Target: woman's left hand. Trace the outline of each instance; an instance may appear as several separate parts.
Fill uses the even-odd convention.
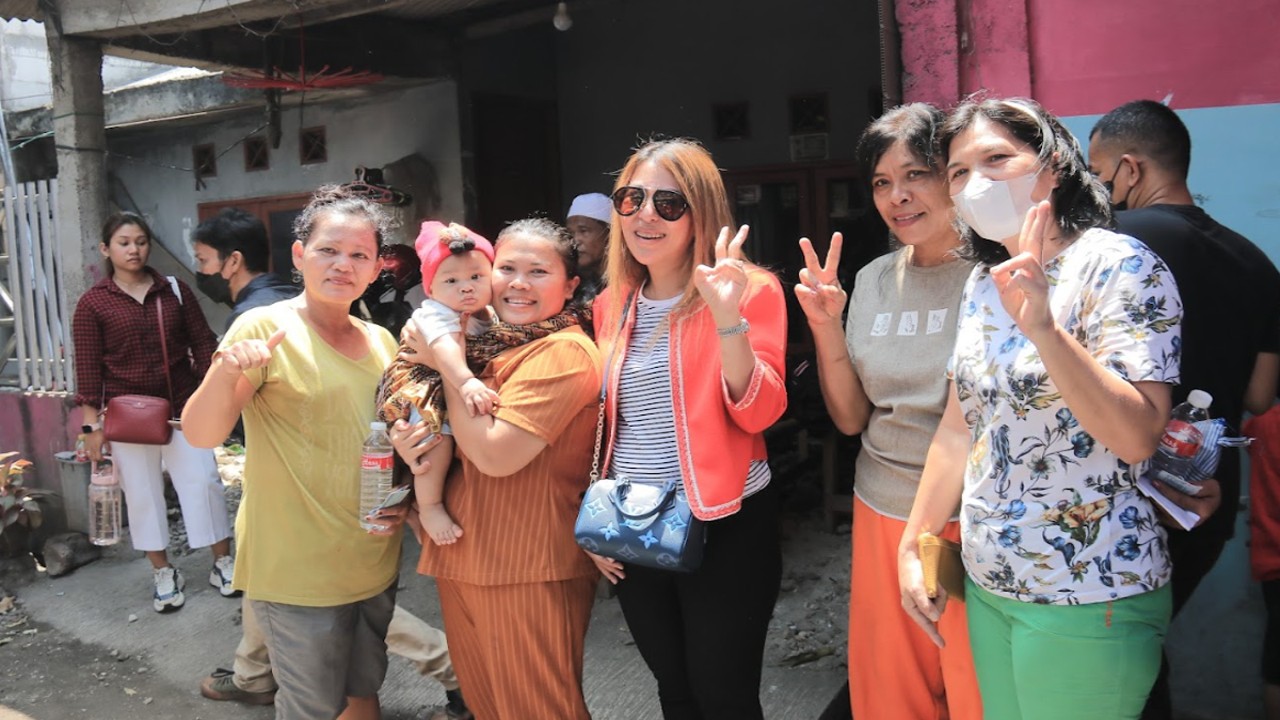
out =
[[[427,452],[442,440],[438,434],[430,431],[425,421],[420,421],[412,426],[406,420],[397,420],[388,431],[393,446],[414,476],[424,474],[430,467],[430,462],[426,458]]]
[[[398,532],[406,520],[409,508],[408,499],[400,504],[392,507],[384,508],[372,514],[369,519],[376,521],[372,528],[366,531],[371,535],[388,536]]]
[[[1039,203],[1029,211],[1019,237],[1019,253],[1010,259],[991,268],[990,273],[1004,308],[1024,335],[1034,343],[1055,326],[1048,300],[1048,281],[1043,270],[1043,251],[1048,235],[1057,228],[1050,202],[1046,200]]]
[[[740,317],[740,301],[747,285],[745,262],[742,250],[750,228],[743,224],[731,240],[729,236],[729,227],[722,228],[715,244],[715,266],[698,265],[694,270],[695,284],[700,295],[707,305],[718,327],[727,327],[738,324]]]
[[[399,356],[406,361],[434,368],[435,358],[430,346],[425,340],[418,330],[415,322],[407,322],[403,327],[400,338],[401,342],[407,349],[401,351]],[[466,322],[464,317],[463,324],[464,328]]]
[[[1204,524],[1219,508],[1222,500],[1222,492],[1218,480],[1210,478],[1200,483],[1200,491],[1195,495],[1187,495],[1158,480],[1152,481],[1155,488],[1175,505],[1198,516],[1196,527]],[[1153,503],[1160,522],[1168,527],[1183,530],[1182,526],[1158,504]]]

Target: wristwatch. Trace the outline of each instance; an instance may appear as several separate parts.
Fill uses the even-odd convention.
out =
[[[89,434],[101,430],[101,425],[98,423],[92,423],[90,424],[85,424],[81,426],[81,430],[83,434]]]

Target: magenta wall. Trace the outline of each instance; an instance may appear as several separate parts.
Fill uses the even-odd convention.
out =
[[[72,449],[79,426],[72,428],[70,412],[74,407],[67,395],[39,393],[31,394],[8,391],[0,393],[0,451],[19,451],[22,457],[34,463],[34,467],[27,471],[25,483],[29,486],[53,490],[59,490],[59,470],[53,453]]]
[[[1139,97],[1161,99],[1172,93],[1174,108],[1194,108],[1280,103],[1280,53],[1273,50],[1280,25],[1274,0],[1234,0],[1222,4],[1192,0],[898,0],[895,10],[901,36],[904,98],[949,106],[970,93],[984,89],[997,96],[1030,95],[1061,116],[1097,114]]]

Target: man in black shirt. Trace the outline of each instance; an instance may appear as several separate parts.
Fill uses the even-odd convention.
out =
[[[226,324],[226,329],[248,309],[269,304],[298,295],[301,288],[280,275],[267,273],[270,249],[266,227],[257,217],[241,209],[227,208],[199,224],[195,231],[193,245],[195,250],[197,287],[214,301],[232,305],[233,311]]]
[[[1224,418],[1237,433],[1245,410],[1258,415],[1272,405],[1280,372],[1280,274],[1266,254],[1244,237],[1218,223],[1196,205],[1187,185],[1191,145],[1188,131],[1175,112],[1158,102],[1143,100],[1124,104],[1102,117],[1090,132],[1089,167],[1110,191],[1118,231],[1143,241],[1166,262],[1176,281],[1183,303],[1181,385],[1174,389],[1173,404],[1183,403],[1191,389],[1203,389],[1213,396],[1211,416]],[[1170,530],[1169,543],[1173,566],[1173,611],[1175,616],[1216,561],[1233,531],[1239,504],[1241,473],[1239,450],[1224,447],[1216,476],[1221,484],[1222,500],[1219,510],[1193,531]],[[1162,668],[1143,718],[1171,718],[1166,668]]]

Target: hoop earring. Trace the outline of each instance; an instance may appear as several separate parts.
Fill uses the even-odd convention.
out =
[[[291,271],[290,277],[293,284],[297,285],[301,285],[303,282],[303,276],[299,269],[295,267]]]

